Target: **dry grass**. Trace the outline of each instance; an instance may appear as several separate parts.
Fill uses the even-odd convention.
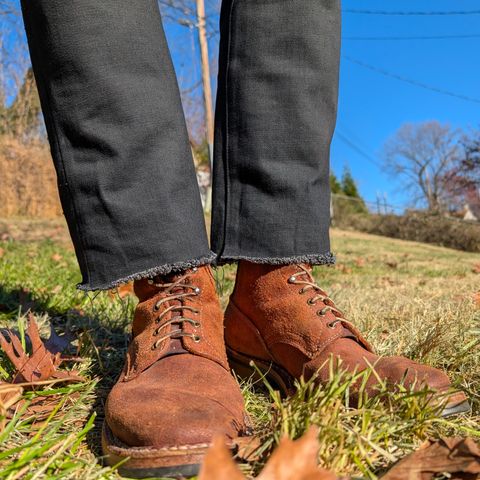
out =
[[[425,402],[425,395],[411,395],[406,391],[391,396],[386,404],[373,399],[354,409],[346,407],[351,376],[334,375],[326,389],[314,389],[310,383],[300,385],[297,395],[287,400],[280,399],[275,391],[243,384],[247,407],[263,440],[261,455],[257,462],[242,467],[249,474],[259,469],[282,434],[297,438],[313,423],[320,426],[320,463],[339,472],[373,479],[391,463],[416,447],[425,438],[448,434],[480,436],[480,298],[480,274],[476,272],[480,256],[433,246],[362,234],[333,230],[332,235],[339,262],[335,268],[316,268],[315,276],[382,354],[402,354],[445,369],[455,383],[467,391],[472,401],[473,411],[471,415],[443,421]],[[74,286],[80,277],[71,249],[51,241],[21,242],[11,240],[0,243],[2,254],[0,270],[0,325],[14,326],[25,321],[25,310],[32,309],[44,332],[51,321],[60,329],[76,329],[80,338],[84,360],[78,367],[87,380],[84,384],[61,388],[50,387],[41,392],[24,394],[28,398],[48,393],[58,404],[54,415],[40,425],[20,411],[0,435],[0,478],[70,478],[74,479],[119,478],[115,472],[101,467],[99,447],[99,431],[103,414],[103,401],[121,366],[127,343],[126,333],[134,307],[133,300],[113,298],[107,294],[85,295],[75,291]],[[233,285],[234,267],[227,267],[217,272],[224,305]],[[0,362],[0,378],[8,375],[6,364]]]
[[[0,191],[0,217],[24,216],[40,218],[54,218],[62,214],[57,191],[55,172],[48,146],[44,143],[32,143],[25,145],[10,137],[0,137],[0,169],[2,180],[2,187]]]

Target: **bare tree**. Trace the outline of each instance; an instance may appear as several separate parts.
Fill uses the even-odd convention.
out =
[[[460,210],[467,205],[471,208],[480,211],[480,131],[471,131],[461,139],[462,151],[458,162],[446,173],[445,178],[446,191],[448,198],[451,210],[456,211]]]
[[[0,0],[0,134],[13,136],[22,141],[36,137],[42,136],[43,129],[39,127],[42,121],[40,115],[40,108],[28,52],[27,44],[18,2],[11,0]]]
[[[190,36],[190,43],[187,39],[184,45],[174,45],[177,52],[181,50],[181,57],[190,57],[188,62],[183,62],[189,70],[186,74],[182,72],[179,76],[179,81],[182,98],[192,141],[201,144],[205,139],[211,151],[213,140],[213,107],[210,69],[216,64],[211,65],[209,54],[209,43],[218,36],[218,27],[216,23],[220,4],[218,0],[159,0],[163,18],[168,22],[173,22],[187,28]],[[203,114],[198,116],[199,110],[203,110]],[[189,42],[191,51],[187,51]],[[195,35],[199,46],[194,41]]]
[[[402,188],[412,194],[412,203],[424,205],[431,211],[439,212],[447,210],[446,174],[458,163],[460,154],[460,131],[447,124],[441,124],[437,121],[430,121],[418,124],[404,124],[384,145],[383,154],[385,169],[392,177],[400,182]]]

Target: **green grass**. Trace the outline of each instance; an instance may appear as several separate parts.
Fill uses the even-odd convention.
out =
[[[480,306],[475,303],[474,296],[480,289],[480,275],[474,272],[474,266],[480,262],[480,256],[426,245],[349,232],[332,231],[333,249],[338,255],[338,266],[315,268],[315,275],[320,284],[330,292],[349,319],[356,323],[381,354],[401,354],[446,370],[456,385],[464,389],[471,398],[473,410],[470,415],[442,420],[426,401],[427,392],[412,395],[408,391],[386,394],[384,403],[374,399],[366,400],[354,408],[348,406],[349,386],[357,379],[347,374],[335,374],[326,388],[316,389],[311,382],[301,383],[296,394],[289,399],[283,399],[268,385],[249,382],[242,385],[247,407],[262,443],[256,460],[241,466],[248,475],[258,472],[283,433],[297,439],[313,423],[320,427],[320,464],[341,474],[351,474],[373,479],[392,463],[418,446],[425,438],[456,434],[480,437]],[[74,289],[80,278],[73,253],[68,244],[34,240],[27,243],[12,241],[0,242],[0,325],[23,331],[27,309],[33,311],[42,333],[47,337],[50,323],[60,332],[67,330],[77,332],[83,361],[72,366],[86,379],[84,383],[66,386],[46,385],[23,393],[24,400],[16,414],[0,432],[0,479],[74,478],[78,479],[119,478],[115,471],[102,466],[99,442],[104,400],[121,367],[128,340],[127,333],[134,307],[133,297],[120,298],[103,293],[85,294]],[[235,272],[232,266],[217,271],[218,283],[224,305],[233,286]],[[28,405],[43,396],[55,408],[41,418],[29,410]],[[8,380],[10,371],[8,363],[0,358],[0,379]]]

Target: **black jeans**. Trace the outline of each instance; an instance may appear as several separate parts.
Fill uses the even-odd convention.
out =
[[[304,262],[319,264],[334,262],[329,249],[329,150],[336,117],[340,31],[339,0],[223,0],[221,16],[221,37],[217,102],[211,249],[208,243],[197,183],[175,76],[156,0],[21,0],[29,46],[56,170],[61,200],[83,277],[80,289],[107,289],[132,279],[184,269],[196,265],[242,259],[277,264]]]

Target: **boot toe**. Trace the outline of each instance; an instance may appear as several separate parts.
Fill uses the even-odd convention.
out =
[[[431,366],[419,364],[409,359],[402,357],[382,357],[376,365],[376,369],[380,374],[384,378],[389,382],[399,384],[402,380],[405,387],[415,387],[416,389],[427,388],[440,392],[446,391],[452,386],[448,376],[442,371]]]
[[[218,364],[202,357],[195,357],[193,363],[191,355],[175,355],[153,365],[136,379],[118,383],[109,394],[106,407],[106,422],[115,437],[129,446],[158,448],[191,445],[209,444],[214,436],[222,435],[230,439],[237,437],[245,428],[243,409],[243,400],[239,387],[229,373]]]

